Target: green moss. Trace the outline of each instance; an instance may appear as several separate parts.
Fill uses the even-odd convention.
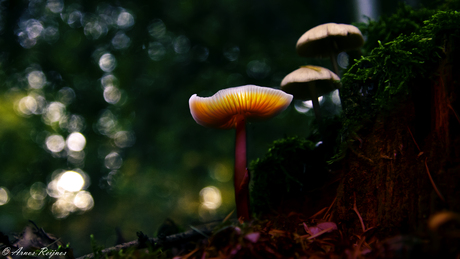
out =
[[[401,34],[408,35],[420,29],[424,25],[424,21],[429,19],[437,11],[424,8],[417,10],[415,10],[408,5],[401,3],[395,13],[391,15],[384,15],[377,21],[371,20],[369,19],[367,23],[357,23],[355,24],[367,38],[362,50],[366,56],[370,52],[375,48],[379,46],[379,41],[383,44],[393,40]]]
[[[378,42],[378,46],[371,51],[369,55],[358,60],[344,75],[341,81],[343,86],[340,93],[343,107],[343,127],[341,133],[343,146],[340,151],[331,162],[336,161],[342,157],[348,143],[357,137],[356,132],[365,127],[367,121],[372,121],[377,114],[384,114],[392,109],[409,97],[413,91],[417,91],[416,80],[429,80],[443,55],[443,47],[447,37],[460,37],[460,13],[456,11],[438,11],[423,23],[425,24],[408,35],[402,34],[386,43]],[[425,10],[424,15],[430,12]]]
[[[277,211],[283,203],[301,198],[304,194],[317,188],[322,184],[327,174],[327,170],[323,152],[319,150],[322,145],[318,147],[311,141],[298,137],[290,137],[275,141],[268,151],[265,157],[251,162],[250,169],[252,175],[251,202],[253,211],[258,214]]]

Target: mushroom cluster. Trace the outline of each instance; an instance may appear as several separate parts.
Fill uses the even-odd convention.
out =
[[[293,96],[277,89],[252,85],[243,86],[224,89],[219,91],[211,97],[198,97],[195,93],[189,100],[189,105],[192,116],[197,123],[203,126],[212,128],[229,129],[236,128],[235,153],[235,164],[234,179],[235,197],[238,218],[246,220],[250,220],[249,203],[249,174],[247,169],[246,146],[246,133],[245,126],[247,121],[256,120],[267,119],[277,115],[288,107],[292,100]]]
[[[315,27],[309,30],[300,37],[296,45],[297,52],[300,56],[309,57],[330,57],[334,68],[334,72],[322,67],[309,65],[303,66],[289,74],[282,80],[281,85],[282,90],[293,95],[295,99],[306,101],[311,100],[316,119],[317,119],[321,128],[322,121],[318,98],[340,87],[338,72],[338,67],[336,57],[341,51],[347,51],[360,48],[364,43],[363,36],[357,27],[345,24],[327,23]]]

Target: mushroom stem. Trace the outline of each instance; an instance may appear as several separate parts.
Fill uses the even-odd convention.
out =
[[[237,208],[237,214],[238,218],[242,218],[245,220],[250,220],[249,207],[249,173],[247,169],[246,144],[246,138],[245,119],[243,118],[237,122],[236,127],[235,155],[234,187],[235,189],[235,200]]]
[[[330,58],[333,65],[334,73],[339,76],[339,73],[337,61],[337,53],[335,52],[331,52],[330,54]]]
[[[318,100],[316,89],[314,82],[313,82],[309,89],[312,99],[313,108],[315,115],[315,116],[318,121],[319,126],[321,131],[322,122],[322,118],[321,115],[320,106]]]

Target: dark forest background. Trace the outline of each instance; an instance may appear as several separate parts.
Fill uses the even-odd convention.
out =
[[[354,1],[302,1],[178,0],[138,1],[4,0],[0,3],[0,231],[4,233],[20,232],[31,220],[73,247],[77,255],[90,251],[90,233],[104,246],[114,246],[117,237],[114,230],[118,227],[126,240],[135,240],[137,230],[153,237],[165,218],[171,218],[180,226],[195,225],[224,217],[234,209],[232,174],[234,131],[208,129],[196,124],[189,112],[188,101],[191,95],[208,96],[223,88],[249,84],[278,88],[283,77],[301,65],[313,64],[331,68],[328,60],[298,58],[295,49],[296,40],[308,29],[325,22],[348,23],[358,22],[358,8]],[[307,137],[315,131],[313,112],[298,108],[301,103],[294,103],[284,113],[268,121],[248,124],[248,161],[263,156],[271,143],[278,138],[297,135]],[[376,1],[376,16],[393,13],[401,1]],[[327,117],[340,114],[340,107],[330,94],[322,104]],[[410,1],[414,7],[425,4],[435,5],[434,1],[420,2]]]

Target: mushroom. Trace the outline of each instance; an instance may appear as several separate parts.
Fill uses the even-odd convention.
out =
[[[307,101],[308,100],[312,100],[315,116],[321,125],[322,122],[320,108],[318,98],[340,87],[339,78],[337,75],[328,69],[318,66],[306,65],[308,66],[303,66],[284,77],[281,83],[281,89],[286,92],[293,95],[295,99]]]
[[[249,174],[247,170],[246,153],[246,132],[245,127],[246,121],[271,118],[286,109],[292,101],[293,96],[277,89],[252,85],[246,85],[237,87],[224,89],[219,91],[211,97],[198,97],[195,93],[189,100],[190,112],[195,121],[199,124],[206,127],[225,129],[236,128],[235,155],[235,165],[234,178],[235,198],[238,218],[242,218],[246,220],[250,220],[249,207]]]
[[[330,57],[334,68],[334,72],[338,75],[338,69],[336,57],[338,53],[359,48],[364,45],[364,40],[362,34],[358,28],[352,25],[331,23],[328,23],[319,25],[309,30],[300,37],[296,45],[297,52],[300,56],[309,57]]]

